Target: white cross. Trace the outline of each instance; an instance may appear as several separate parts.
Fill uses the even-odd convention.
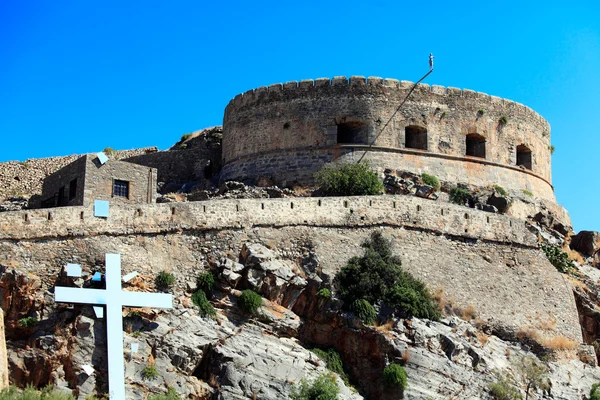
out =
[[[106,254],[106,289],[88,289],[65,287],[55,287],[55,301],[60,302],[105,305],[106,309],[107,340],[108,348],[109,396],[111,400],[125,400],[124,358],[123,351],[123,325],[122,306],[162,308],[172,308],[172,294],[145,293],[126,291],[121,290],[121,256],[117,254]]]

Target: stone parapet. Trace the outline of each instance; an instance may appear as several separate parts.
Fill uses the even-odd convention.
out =
[[[528,229],[524,221],[503,215],[488,213],[456,205],[400,195],[396,196],[369,196],[312,198],[210,200],[199,202],[134,205],[112,205],[108,219],[93,217],[93,209],[88,207],[64,207],[48,210],[31,210],[0,213],[0,239],[37,239],[41,238],[171,232],[183,230],[203,230],[265,226],[276,227],[299,225],[329,227],[343,226],[348,227],[375,226],[379,225],[420,229],[437,233],[471,239],[514,244],[537,248],[537,238]]]

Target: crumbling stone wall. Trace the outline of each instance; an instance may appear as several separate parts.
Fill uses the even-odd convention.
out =
[[[81,155],[69,155],[71,156],[51,157],[47,158],[29,159],[22,162],[16,161],[0,162],[0,199],[4,199],[11,196],[22,195],[41,195],[43,182],[45,178],[81,157]],[[150,147],[137,149],[117,151],[110,157],[113,159],[120,159],[132,157],[136,155],[152,153],[157,151],[157,147]]]
[[[84,155],[74,162],[51,175],[44,181],[41,205],[47,207],[74,205],[88,205],[93,204],[94,200],[109,200],[113,203],[153,203],[156,199],[156,169],[117,160],[110,159],[102,165],[96,155]],[[113,192],[113,180],[127,181],[128,185],[128,197],[115,196]],[[70,182],[76,182],[76,192],[74,197],[70,198]],[[57,195],[62,191],[63,195]],[[60,203],[58,199],[64,199]]]
[[[368,150],[365,157],[381,168],[402,169],[417,173],[434,173],[446,180],[484,186],[497,184],[509,189],[530,190],[538,196],[554,201],[551,179],[550,126],[547,122],[530,108],[514,102],[474,91],[419,84],[404,105],[398,109],[412,87],[412,82],[390,79],[355,77],[335,77],[273,85],[252,90],[235,97],[226,107],[223,123],[223,167],[221,179],[244,179],[268,176],[278,180],[311,182],[313,174],[325,163],[339,159],[358,159]],[[467,156],[466,137],[470,134],[478,134],[486,140],[485,157]],[[427,150],[406,147],[406,128],[427,131]],[[532,151],[532,170],[517,166],[517,148],[522,144]],[[340,135],[348,136],[339,143]]]

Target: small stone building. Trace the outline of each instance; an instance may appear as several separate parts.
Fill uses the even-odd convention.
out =
[[[41,206],[45,208],[65,206],[85,206],[93,204],[94,200],[108,200],[112,203],[152,203],[156,201],[157,187],[157,169],[117,160],[100,160],[105,157],[100,154],[88,154],[83,156],[49,176],[44,181],[42,189],[42,199]]]

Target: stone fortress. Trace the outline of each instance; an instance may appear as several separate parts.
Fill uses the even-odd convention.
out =
[[[78,261],[89,274],[98,269],[98,259],[106,252],[123,253],[124,274],[135,270],[151,278],[163,269],[175,273],[177,308],[188,309],[190,282],[203,270],[236,263],[250,244],[263,243],[295,266],[293,282],[304,281],[304,286],[271,287],[282,280],[262,271],[240,271],[242,283],[256,290],[268,301],[306,320],[307,329],[295,327],[294,335],[307,342],[336,347],[347,361],[365,366],[371,354],[350,354],[352,332],[305,311],[315,305],[316,290],[327,285],[350,256],[361,254],[360,242],[373,230],[382,229],[391,240],[407,271],[424,281],[432,291],[440,289],[460,307],[476,309],[479,320],[495,333],[510,341],[538,326],[551,325],[551,334],[572,341],[588,353],[600,334],[600,315],[572,293],[577,292],[540,251],[540,238],[559,244],[566,242],[571,229],[567,212],[556,204],[551,181],[550,126],[540,115],[518,103],[472,91],[424,85],[390,79],[355,77],[339,77],[271,85],[236,96],[225,109],[222,128],[211,128],[180,141],[169,150],[145,149],[114,153],[104,165],[97,164],[96,155],[0,164],[0,181],[4,186],[2,198],[19,190],[38,197],[29,208],[0,213],[0,267],[13,273],[39,276],[41,290],[51,291],[66,262]],[[366,160],[379,171],[435,174],[443,183],[487,190],[499,184],[513,196],[506,214],[485,212],[446,201],[407,195],[332,197],[245,198],[209,199],[202,201],[165,201],[165,194],[206,188],[233,180],[256,184],[263,179],[283,186],[312,185],[314,173],[329,162],[355,162]],[[469,385],[445,379],[447,371],[435,371],[440,377],[438,392],[430,391],[431,382],[416,359],[412,379],[424,379],[412,388],[412,398],[442,399],[451,390]],[[9,352],[25,357],[13,329],[17,317],[42,313],[44,301],[31,301],[24,312],[14,305],[7,317]],[[355,369],[363,392],[374,398],[384,398],[375,383],[379,368],[372,367],[374,376]],[[176,347],[177,355],[158,354],[189,383],[206,372],[185,371],[172,360],[184,358]],[[310,272],[298,260],[307,256],[290,251],[307,243],[319,266]],[[109,218],[94,216],[93,199],[110,200]],[[92,393],[91,383],[102,388],[101,378],[93,378],[79,393]],[[13,360],[10,367],[23,375],[26,368]],[[372,365],[381,365],[387,355],[378,354]],[[185,360],[208,369],[208,361]],[[201,351],[217,351],[220,345],[212,344]],[[66,378],[71,388],[78,381],[74,376]],[[575,393],[569,382],[564,393]],[[128,389],[145,385],[139,380]],[[478,390],[488,387],[484,379]],[[143,364],[131,368],[139,372]]]
[[[314,173],[326,163],[336,160],[355,162],[360,159],[368,160],[377,168],[403,169],[419,174],[425,172],[438,176],[442,180],[481,186],[496,184],[508,189],[528,190],[545,199],[554,201],[551,174],[550,126],[540,115],[524,105],[479,92],[419,84],[407,98],[413,86],[412,82],[374,77],[334,77],[272,85],[251,90],[237,96],[226,107],[223,121],[222,180],[241,179],[272,175],[280,181],[311,182]]]

